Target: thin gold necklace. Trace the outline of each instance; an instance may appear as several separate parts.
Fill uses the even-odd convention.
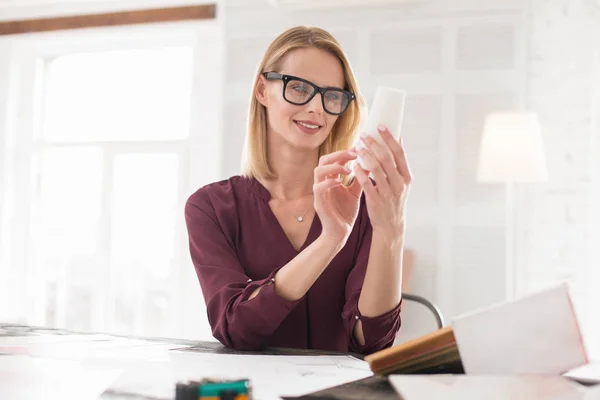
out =
[[[308,212],[309,212],[313,205],[313,202],[311,201],[308,208],[307,209],[302,215],[296,217],[296,220],[299,222],[303,222],[304,218]]]
[[[296,218],[298,222],[303,222],[304,218],[306,215],[310,210],[312,206],[312,203],[311,203],[308,209],[300,216],[299,216]]]

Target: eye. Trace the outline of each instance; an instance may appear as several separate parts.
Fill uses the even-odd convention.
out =
[[[327,92],[326,93],[326,99],[330,101],[338,101],[341,99],[342,95],[341,93],[333,91],[329,91]]]
[[[311,91],[308,85],[305,84],[300,82],[291,82],[290,84],[293,90],[299,93],[307,93]]]

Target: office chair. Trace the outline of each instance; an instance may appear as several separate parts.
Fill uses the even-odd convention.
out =
[[[438,329],[443,328],[445,323],[443,316],[439,308],[433,303],[423,297],[407,293],[403,293],[402,296],[404,300],[412,301],[420,304],[424,306],[430,310],[436,320],[437,325]]]

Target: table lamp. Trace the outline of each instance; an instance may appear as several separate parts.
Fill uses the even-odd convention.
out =
[[[482,183],[499,184],[505,184],[506,190],[506,300],[511,301],[517,297],[517,274],[515,270],[514,249],[515,245],[514,234],[514,209],[513,188],[515,183],[530,183],[546,181],[548,177],[543,142],[539,122],[536,114],[529,112],[495,112],[486,115],[478,161],[477,180]]]

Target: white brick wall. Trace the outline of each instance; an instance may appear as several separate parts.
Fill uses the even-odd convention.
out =
[[[597,202],[592,202],[592,192],[600,183],[591,179],[593,168],[600,165],[593,162],[598,156],[598,147],[592,148],[594,135],[598,136],[597,124],[595,132],[593,122],[600,114],[594,111],[599,105],[594,103],[594,80],[598,78],[598,56],[600,49],[598,6],[595,1],[581,0],[533,0],[530,17],[530,48],[528,85],[529,91],[528,105],[539,114],[545,141],[550,179],[548,183],[539,185],[527,191],[524,197],[526,211],[522,215],[522,239],[521,266],[527,269],[527,290],[532,291],[564,279],[575,278],[576,288],[597,286],[600,282],[594,282],[592,271],[598,268],[598,254],[593,254],[593,248],[599,245],[592,240],[595,226],[592,222],[593,207],[600,207]]]
[[[532,290],[545,283],[542,278],[550,280],[569,277],[579,267],[588,267],[587,239],[588,235],[591,157],[590,146],[591,141],[593,58],[594,53],[588,2],[584,0],[533,0],[532,5],[528,86],[529,90],[528,105],[539,114],[544,137],[550,178],[549,182],[531,189],[527,200],[531,206],[523,217],[523,226],[530,249],[527,253],[526,264],[530,267],[531,279],[528,287]]]

